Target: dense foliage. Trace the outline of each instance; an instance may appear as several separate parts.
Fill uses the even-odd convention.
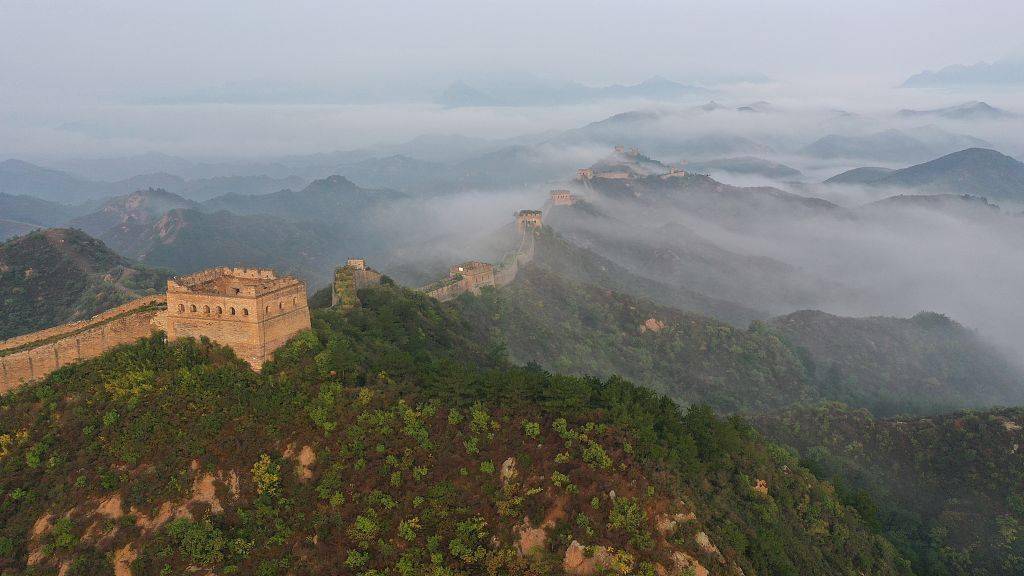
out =
[[[1024,408],[959,413],[915,419],[875,419],[866,411],[831,405],[825,407],[796,409],[780,415],[760,417],[756,423],[770,437],[799,448],[803,463],[822,477],[835,481],[845,501],[859,508],[868,521],[877,524],[912,562],[917,574],[943,576],[992,576],[1024,573],[1024,431]]]
[[[499,290],[487,290],[479,297],[460,298],[456,303],[482,335],[506,346],[516,361],[535,362],[553,371],[606,377],[616,373],[661,393],[684,405],[703,403],[725,412],[771,410],[818,398],[807,382],[801,361],[781,340],[759,323],[742,330],[708,317],[667,308],[607,290],[577,284],[538,266],[525,267],[512,285]]]
[[[1024,403],[1024,373],[974,332],[940,314],[923,312],[909,319],[884,317],[856,318],[839,317],[817,311],[802,311],[771,320],[770,325],[788,341],[798,348],[818,389],[824,397],[867,409],[880,416],[902,413],[936,413],[944,410]]]
[[[314,330],[293,340],[257,375],[225,348],[190,340],[167,343],[158,336],[59,371],[0,400],[0,574],[53,574],[62,565],[72,574],[109,574],[116,563],[139,574],[181,573],[194,569],[246,574],[561,574],[565,550],[574,539],[586,546],[583,558],[599,558],[616,573],[654,574],[656,564],[672,567],[671,552],[699,561],[713,573],[780,574],[900,574],[909,572],[887,542],[864,527],[856,513],[782,450],[764,443],[743,420],[717,418],[708,408],[692,407],[685,414],[670,400],[615,377],[605,380],[554,375],[536,368],[508,366],[502,350],[482,344],[456,309],[391,286],[359,292],[363,307],[346,314],[331,309],[314,312]],[[527,527],[540,525],[545,530],[539,550],[523,557],[515,550]],[[667,525],[664,514],[679,515]]]
[[[157,292],[165,288],[168,273],[139,266],[107,249],[103,243],[79,231],[70,229],[51,229],[32,232],[24,236],[14,238],[0,245],[0,339],[88,317],[145,294]]]

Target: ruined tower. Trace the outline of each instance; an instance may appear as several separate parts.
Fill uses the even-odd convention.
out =
[[[364,259],[358,258],[349,258],[344,266],[336,269],[332,286],[332,306],[340,306],[344,310],[349,310],[359,307],[360,303],[357,293],[359,289],[381,284],[382,274],[368,267]]]
[[[278,278],[272,270],[221,267],[168,280],[166,322],[167,337],[172,340],[181,337],[205,337],[234,349],[237,355],[258,370],[274,351],[296,334],[311,327],[305,282],[289,276]]]

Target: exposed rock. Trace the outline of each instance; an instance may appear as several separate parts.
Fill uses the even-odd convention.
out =
[[[503,485],[505,485],[517,476],[517,464],[515,458],[510,456],[502,463],[500,471],[500,477]]]
[[[524,518],[522,522],[514,527],[514,532],[519,538],[517,545],[520,555],[528,555],[531,551],[546,547],[547,543],[547,530],[555,526],[557,522],[565,517],[564,500],[558,500],[538,528],[534,527],[528,517]]]
[[[52,514],[48,513],[36,520],[31,530],[31,537],[37,538],[52,528]]]
[[[205,503],[209,505],[212,513],[217,514],[223,512],[223,508],[217,496],[214,482],[216,478],[211,474],[204,474],[196,480],[193,486],[193,494],[192,499],[185,505],[196,503]]]
[[[667,536],[672,533],[680,523],[691,522],[696,521],[696,515],[692,512],[680,512],[673,514],[659,514],[656,518],[656,528],[660,534]]]
[[[753,491],[762,495],[763,496],[768,496],[768,485],[765,479],[757,479],[754,488],[753,486]]]
[[[298,464],[296,467],[296,474],[301,481],[305,481],[310,479],[314,476],[311,467],[316,461],[316,455],[311,446],[304,445],[301,449],[298,455]]]
[[[133,548],[131,544],[127,544],[115,552],[113,557],[114,571],[115,576],[132,576],[131,564],[136,560],[138,553]]]
[[[671,557],[673,565],[673,570],[670,576],[680,576],[687,573],[687,569],[692,569],[694,576],[709,576],[709,571],[696,560],[696,559],[682,551],[677,551],[672,553]]]
[[[610,567],[612,558],[608,549],[601,546],[591,548],[592,554],[588,557],[586,548],[574,539],[567,549],[563,561],[563,568],[566,574],[573,576],[591,576],[598,573],[598,571]]]
[[[519,554],[523,556],[529,555],[531,551],[542,549],[546,546],[547,540],[547,534],[544,526],[538,527],[533,527],[528,518],[524,518],[523,522],[514,527],[513,532],[518,535],[518,541],[517,546]]]
[[[45,552],[41,544],[37,540],[45,533],[52,529],[52,514],[47,513],[36,520],[31,530],[30,535],[31,542],[29,546],[29,554],[27,560],[28,565],[33,566],[39,564],[45,557]]]
[[[659,332],[666,327],[665,323],[653,317],[646,320],[640,328],[640,332],[643,333],[647,331],[655,332],[655,333]]]
[[[207,473],[197,478],[193,485],[192,496],[189,500],[176,505],[170,501],[162,503],[154,516],[150,517],[144,514],[133,506],[130,511],[136,518],[136,526],[146,532],[150,532],[162,526],[172,519],[181,518],[193,518],[189,509],[191,505],[203,503],[209,505],[211,512],[215,514],[223,512],[223,507],[216,495],[215,482],[216,478],[211,474]]]
[[[122,501],[120,493],[115,493],[108,498],[102,501],[96,509],[97,513],[102,515],[107,518],[112,519],[119,519],[123,516]]]
[[[1003,423],[1004,428],[1008,431],[1012,432],[1021,430],[1022,426],[1011,420],[1005,420]]]
[[[717,547],[713,543],[705,531],[700,531],[695,536],[695,541],[702,550],[712,556],[721,564],[725,564],[726,560]]]

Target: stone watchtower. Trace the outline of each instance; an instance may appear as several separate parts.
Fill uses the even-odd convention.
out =
[[[522,233],[528,229],[542,228],[542,212],[539,210],[520,210],[516,215],[516,226],[517,232]]]
[[[576,196],[572,194],[569,190],[559,189],[550,191],[550,200],[553,206],[570,206],[575,204],[577,200]]]
[[[166,320],[167,338],[171,340],[181,337],[205,337],[234,349],[237,355],[258,370],[274,351],[296,334],[311,327],[305,282],[289,276],[278,278],[272,270],[221,267],[168,280]]]

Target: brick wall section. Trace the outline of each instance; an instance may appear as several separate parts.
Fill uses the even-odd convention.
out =
[[[153,305],[166,303],[166,297],[162,295],[153,295],[136,299],[106,311],[100,313],[86,320],[73,322],[23,335],[11,338],[0,342],[0,355],[4,351],[56,337],[69,334],[137,309]]]
[[[12,390],[31,380],[42,378],[59,368],[71,363],[96,357],[115,346],[134,342],[138,339],[150,336],[153,330],[161,328],[162,304],[166,301],[164,296],[151,296],[136,300],[100,314],[88,320],[76,322],[18,337],[0,343],[0,394]]]
[[[458,280],[452,279],[420,289],[428,295],[442,302],[452,300],[465,293],[479,294],[481,286],[504,286],[514,281],[520,266],[532,261],[535,249],[535,233],[531,228],[523,230],[522,238],[519,245],[515,251],[506,256],[501,264],[493,269],[492,274],[467,275]]]
[[[155,330],[164,330],[170,340],[182,337],[206,338],[234,349],[237,355],[258,370],[274,351],[299,332],[311,328],[305,283],[290,277],[278,278],[269,270],[229,268],[218,268],[168,281],[168,294],[141,298],[104,312],[87,320],[68,324],[13,338],[0,343],[0,393],[7,392],[29,381],[42,378],[64,365],[98,356],[113,347],[147,337]]]

